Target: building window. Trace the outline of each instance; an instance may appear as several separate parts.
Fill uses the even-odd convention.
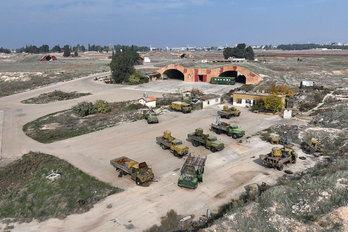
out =
[[[242,99],[241,98],[237,98],[236,101],[237,104],[242,104]]]

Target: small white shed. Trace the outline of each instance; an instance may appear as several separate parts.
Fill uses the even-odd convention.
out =
[[[139,103],[145,105],[149,107],[154,107],[152,108],[156,107],[156,101],[157,99],[155,97],[151,96],[147,97],[143,97],[139,99]]]

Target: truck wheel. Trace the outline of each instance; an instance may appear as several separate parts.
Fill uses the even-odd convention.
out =
[[[230,119],[231,117],[231,115],[226,116],[227,119]]]
[[[280,171],[284,170],[283,169],[283,165],[281,165],[276,168]]]
[[[177,151],[174,151],[174,156],[177,157],[178,157],[178,155]]]
[[[136,182],[136,184],[139,186],[143,185],[142,184],[142,183],[137,177]]]
[[[232,134],[232,138],[235,139],[239,138],[238,137],[238,135],[236,134]]]
[[[240,115],[240,113],[238,113],[237,116],[238,118]]]
[[[165,145],[162,144],[161,147],[164,151],[166,149]]]
[[[196,141],[193,141],[192,144],[194,147],[198,147],[199,145],[200,144]]]
[[[214,154],[216,152],[216,148],[215,147],[211,147],[210,149]]]
[[[216,131],[216,135],[217,133],[218,135],[222,133],[221,132],[218,128]]]

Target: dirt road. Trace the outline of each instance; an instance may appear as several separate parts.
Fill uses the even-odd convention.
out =
[[[78,102],[87,100],[92,101],[101,99],[113,102],[140,98],[145,90],[150,96],[161,97],[163,92],[168,92],[182,87],[193,88],[192,84],[179,81],[161,81],[133,87],[129,86],[111,85],[93,81],[91,76],[76,80],[42,88],[0,99],[0,112],[4,111],[2,150],[3,159],[1,162],[18,158],[29,151],[39,151],[53,155],[66,160],[75,166],[98,179],[124,189],[124,192],[111,196],[96,205],[89,212],[79,215],[72,215],[63,220],[51,219],[40,223],[36,221],[26,224],[16,224],[13,231],[140,231],[160,222],[160,217],[165,215],[168,210],[173,209],[179,214],[184,216],[194,214],[198,217],[206,213],[206,209],[211,209],[213,213],[217,211],[218,207],[234,198],[238,198],[248,184],[265,182],[269,184],[274,184],[277,178],[285,173],[263,166],[259,160],[259,155],[268,153],[273,145],[262,141],[254,134],[274,124],[302,124],[306,122],[291,120],[284,120],[281,116],[255,114],[243,109],[240,117],[223,121],[237,124],[246,131],[246,135],[241,139],[243,143],[237,143],[240,139],[235,140],[223,134],[216,136],[225,143],[225,149],[219,152],[213,153],[203,147],[193,147],[191,143],[186,140],[187,134],[202,126],[205,133],[216,134],[208,130],[210,125],[214,121],[217,110],[221,109],[222,105],[213,106],[209,108],[187,114],[176,112],[169,112],[159,116],[160,123],[148,125],[145,120],[122,124],[93,133],[49,144],[41,144],[25,136],[21,129],[24,124],[46,114],[69,108]],[[182,139],[194,155],[208,156],[203,181],[196,190],[192,190],[178,187],[177,182],[179,175],[179,169],[183,163],[185,158],[179,159],[173,156],[169,151],[163,150],[156,143],[155,137],[162,135],[164,130],[171,130],[172,136]],[[118,174],[109,163],[110,160],[119,156],[128,156],[137,161],[145,161],[152,166],[156,180],[148,187],[137,187],[128,175],[118,179]],[[77,99],[43,105],[23,105],[20,101],[55,89],[66,91],[92,92],[92,95]],[[219,90],[216,85],[211,86],[207,83],[195,83],[200,89],[207,93],[225,93],[227,86],[222,86],[223,90]],[[314,165],[315,160],[308,159],[304,161],[300,160],[296,165],[288,165],[292,171],[298,171]],[[300,155],[304,155],[297,146],[296,150]],[[112,208],[107,208],[108,204],[112,204]]]

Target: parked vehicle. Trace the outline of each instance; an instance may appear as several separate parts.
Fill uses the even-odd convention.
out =
[[[119,173],[119,177],[121,177],[128,174],[131,175],[131,179],[135,181],[137,185],[142,185],[151,181],[154,177],[151,167],[146,164],[146,162],[143,162],[139,163],[127,157],[123,156],[122,157],[116,158],[110,161],[110,163]]]
[[[153,111],[150,111],[146,112],[144,116],[147,121],[148,124],[156,123],[160,122],[159,121],[155,112]]]
[[[216,118],[216,123],[212,123],[211,126],[211,130],[218,134],[224,133],[228,135],[228,136],[232,136],[232,138],[236,139],[244,136],[245,135],[245,131],[241,129],[240,128],[239,130],[237,125],[234,125],[223,122],[220,121],[220,117],[218,115]]]
[[[180,111],[184,113],[188,113],[192,111],[192,106],[190,104],[178,101],[174,102],[172,102],[172,109],[176,111]]]
[[[316,152],[324,152],[324,148],[323,147],[319,147],[319,143],[317,139],[316,138],[312,138],[310,144],[306,143],[307,142],[302,142],[301,145],[301,149],[302,149],[304,153],[308,154],[312,154]]]
[[[235,82],[235,77],[211,77],[211,79],[210,83],[213,84],[223,84],[234,85],[236,81]]]
[[[156,141],[165,151],[165,149],[169,149],[171,153],[173,153],[175,157],[181,157],[187,154],[188,154],[188,147],[184,145],[180,139],[175,139],[175,138],[171,136],[171,132],[169,131],[165,131],[163,136],[156,137]]]
[[[222,118],[226,118],[229,119],[233,116],[235,117],[239,117],[241,113],[242,112],[234,107],[232,107],[224,106],[222,111],[217,111],[218,115]]]
[[[109,84],[113,83],[113,82],[112,78],[108,78],[103,81],[107,84]]]
[[[277,138],[273,137],[270,138],[270,142],[271,144],[275,144],[290,145],[292,143],[291,140],[289,140],[284,137]]]
[[[203,181],[203,176],[205,163],[207,158],[207,156],[203,157],[193,156],[189,154],[183,165],[181,169],[181,175],[179,178],[178,182],[178,186],[187,188],[196,189],[198,184],[198,183]]]
[[[197,128],[195,132],[188,134],[188,139],[190,139],[192,143],[192,145],[196,147],[201,145],[206,147],[206,148],[211,150],[213,152],[219,151],[223,149],[224,149],[224,142],[223,144],[220,140],[219,142],[215,136],[211,136],[208,134],[203,134],[203,129],[201,128]]]
[[[272,167],[276,168],[281,171],[283,168],[284,164],[291,163],[296,163],[298,155],[297,154],[292,147],[286,145],[281,148],[276,147],[272,148],[272,152],[266,155],[264,155],[260,156],[260,158],[264,164],[266,164]]]

